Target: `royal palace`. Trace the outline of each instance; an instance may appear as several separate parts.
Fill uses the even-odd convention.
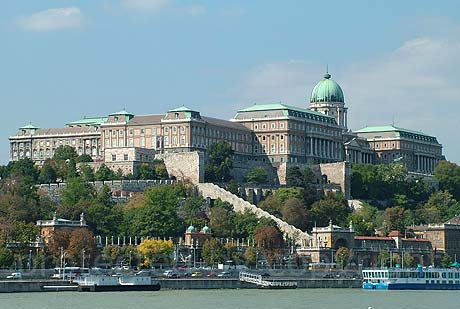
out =
[[[86,118],[66,124],[64,128],[50,129],[42,128],[29,124],[20,128],[16,134],[10,137],[10,162],[29,157],[39,165],[52,156],[58,146],[67,145],[74,147],[79,155],[86,154],[91,156],[94,162],[113,163],[127,161],[147,162],[158,154],[165,154],[189,152],[200,152],[204,154],[209,146],[219,141],[225,141],[232,145],[236,160],[242,164],[268,164],[275,168],[284,163],[303,164],[311,164],[340,162],[376,164],[398,162],[405,164],[409,172],[422,175],[430,175],[439,160],[443,159],[442,146],[435,137],[421,132],[389,125],[365,127],[354,132],[348,129],[348,110],[341,87],[326,73],[323,79],[312,89],[309,105],[304,108],[279,103],[273,104],[256,104],[237,111],[233,119],[227,120],[214,118],[203,115],[198,111],[184,106],[170,110],[163,114],[134,115],[124,110],[110,114],[106,117]]]

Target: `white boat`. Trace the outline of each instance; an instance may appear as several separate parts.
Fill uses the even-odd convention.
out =
[[[150,276],[115,276],[95,275],[85,276],[82,280],[77,281],[78,285],[78,290],[83,292],[90,291],[88,292],[109,291],[156,291],[160,290],[160,284],[157,282],[153,282]]]
[[[397,268],[365,269],[362,271],[363,277],[362,289],[368,289],[397,290],[456,290],[460,289],[460,270],[457,268],[442,268],[422,267],[421,266],[412,269],[402,268]]]

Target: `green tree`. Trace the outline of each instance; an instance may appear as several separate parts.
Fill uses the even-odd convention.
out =
[[[405,214],[406,210],[402,207],[396,206],[397,207],[393,207],[385,209],[385,215],[384,213],[385,221],[387,224],[387,232],[393,231],[393,230],[401,232],[405,230],[406,226],[405,221]]]
[[[147,163],[142,163],[139,168],[138,173],[139,173],[138,176],[139,179],[144,180],[156,179],[156,176],[154,167]]]
[[[79,165],[79,174],[83,181],[87,182],[91,182],[95,181],[95,176],[92,168],[87,164],[85,163],[83,163]]]
[[[89,184],[85,182],[79,178],[71,178],[66,184],[65,188],[62,190],[61,197],[62,204],[69,206],[74,206],[78,203],[82,201],[90,201],[95,194],[94,188]]]
[[[132,235],[136,235],[144,237],[149,236],[175,236],[184,231],[184,222],[178,216],[176,210],[179,206],[181,201],[186,197],[186,190],[184,186],[179,183],[174,185],[165,185],[148,188],[143,195],[143,204],[139,207],[133,207],[128,209],[125,216],[125,221],[127,224],[127,232]]]
[[[225,249],[223,245],[218,241],[214,239],[209,239],[204,242],[202,249],[202,257],[206,264],[211,266],[224,262],[225,254]]]
[[[377,265],[381,267],[388,267],[390,263],[390,256],[388,250],[381,250],[378,255],[377,260]]]
[[[95,174],[95,179],[98,181],[108,181],[115,180],[116,178],[114,171],[108,168],[105,164],[101,164],[101,165]]]
[[[307,213],[305,208],[301,200],[296,198],[289,198],[286,202],[282,208],[281,211],[283,221],[284,221],[304,231],[307,229]]]
[[[255,167],[248,172],[246,176],[246,180],[248,183],[257,184],[266,184],[268,181],[268,174],[266,170],[264,168],[260,167]]]
[[[417,265],[417,263],[415,259],[411,254],[407,253],[405,253],[404,256],[404,267],[416,267]]]
[[[14,256],[12,251],[10,249],[6,248],[5,244],[1,244],[0,247],[0,268],[10,268],[13,264],[14,260]]]
[[[456,200],[460,200],[460,168],[457,164],[446,161],[440,161],[435,168],[434,172],[434,176],[439,182],[439,186],[440,190],[447,191],[451,193]]]
[[[112,199],[112,195],[109,187],[105,185],[102,189],[88,206],[85,210],[87,224],[96,235],[115,235],[119,234],[121,226],[123,222],[123,213],[121,208],[116,206]]]
[[[91,156],[87,154],[83,154],[79,156],[75,159],[76,161],[76,163],[88,163],[93,162],[93,160]]]
[[[450,266],[452,263],[452,258],[446,253],[444,253],[442,257],[441,264],[442,267],[446,268],[450,267]]]
[[[240,197],[239,188],[240,186],[238,182],[234,180],[231,180],[227,183],[226,190],[239,197]]]
[[[55,183],[57,179],[57,174],[52,160],[48,159],[44,162],[44,163],[40,170],[39,177],[39,183]]]
[[[348,205],[347,201],[343,195],[338,193],[330,193],[323,198],[319,201],[314,203],[312,206],[310,213],[311,222],[316,222],[316,226],[324,226],[328,225],[330,220],[335,224],[343,226],[347,226],[348,224],[347,220],[348,216],[351,212],[351,210]]]
[[[234,226],[234,213],[223,208],[219,207],[213,207],[209,216],[210,222],[210,227],[212,228],[213,232],[216,237],[231,237]]]
[[[56,149],[54,154],[53,157],[54,160],[60,160],[64,161],[68,160],[72,160],[75,162],[78,156],[77,152],[76,152],[75,148],[72,147],[67,145],[61,145]]]
[[[258,207],[277,217],[281,218],[282,215],[281,212],[283,205],[283,204],[275,195],[271,195],[266,198],[266,199],[259,203]]]
[[[257,261],[257,254],[256,250],[252,247],[249,247],[245,250],[244,255],[245,261],[247,266],[255,266]]]
[[[30,177],[31,181],[35,183],[37,181],[38,177],[38,172],[36,168],[35,164],[31,159],[27,158],[16,161],[13,161],[8,164],[4,172],[2,173],[4,174],[2,178],[6,178],[10,176],[15,176]]]
[[[337,262],[341,267],[343,269],[348,265],[350,258],[352,255],[352,251],[349,249],[345,247],[340,247],[336,252],[336,260]]]
[[[458,202],[454,199],[452,195],[448,190],[435,192],[431,195],[427,203],[424,205],[419,213],[424,223],[439,223],[444,222],[450,219],[456,215],[460,214],[460,207]]]
[[[224,141],[220,141],[210,146],[207,152],[208,156],[208,160],[207,164],[205,168],[205,178],[209,181],[226,182],[230,180],[231,178],[230,172],[233,166],[233,160],[232,158],[234,153],[231,146],[228,142]]]

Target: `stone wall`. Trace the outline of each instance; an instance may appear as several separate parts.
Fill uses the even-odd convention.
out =
[[[184,181],[188,181],[195,184],[202,182],[204,182],[204,167],[205,169],[204,153],[195,151],[195,152],[168,153],[162,154],[156,154],[155,159],[163,160],[169,175],[174,176],[177,180]]]
[[[308,233],[304,232],[297,228],[287,223],[263,210],[231,193],[211,183],[201,183],[196,186],[203,198],[220,199],[229,203],[232,205],[235,212],[243,213],[247,210],[253,213],[259,218],[269,218],[275,221],[280,230],[285,234],[285,238],[293,239],[299,246],[304,247],[309,245],[311,237]]]
[[[280,184],[285,185],[286,181],[287,170],[293,166],[298,166],[301,168],[310,168],[316,177],[315,182],[318,184],[321,191],[335,191],[340,190],[344,194],[347,199],[350,199],[351,193],[351,170],[349,162],[342,161],[344,162],[315,164],[315,165],[291,163],[281,163],[277,171]]]
[[[90,182],[97,192],[100,192],[105,185],[109,187],[112,193],[122,193],[126,194],[132,192],[143,192],[146,188],[154,186],[171,184],[175,182],[171,180],[115,180],[113,181],[100,181]],[[50,197],[53,201],[60,202],[61,198],[61,192],[65,187],[67,183],[56,183],[52,184],[41,184],[37,186],[39,191],[43,192]]]
[[[277,169],[267,162],[259,161],[244,161],[246,162],[235,161],[233,165],[233,169],[231,170],[231,174],[234,179],[239,182],[245,182],[245,178],[248,172],[257,167],[262,167],[267,171],[268,175],[267,180],[268,180],[268,184],[273,185],[278,185],[279,183],[278,178]]]
[[[336,184],[340,185],[343,194],[345,195],[346,199],[351,199],[351,168],[349,163],[344,161],[345,162],[329,163],[324,163],[319,165],[321,175],[326,175],[328,183]]]

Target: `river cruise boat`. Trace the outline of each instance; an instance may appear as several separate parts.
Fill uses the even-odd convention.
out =
[[[442,268],[422,267],[420,266],[414,269],[398,268],[366,269],[362,271],[363,277],[363,281],[362,285],[363,289],[392,290],[460,290],[460,270],[457,268]]]
[[[117,291],[156,291],[160,290],[160,283],[152,281],[151,276],[117,276],[95,275],[90,275],[85,277],[80,280],[74,282],[78,283],[78,290],[82,292],[94,292]]]

